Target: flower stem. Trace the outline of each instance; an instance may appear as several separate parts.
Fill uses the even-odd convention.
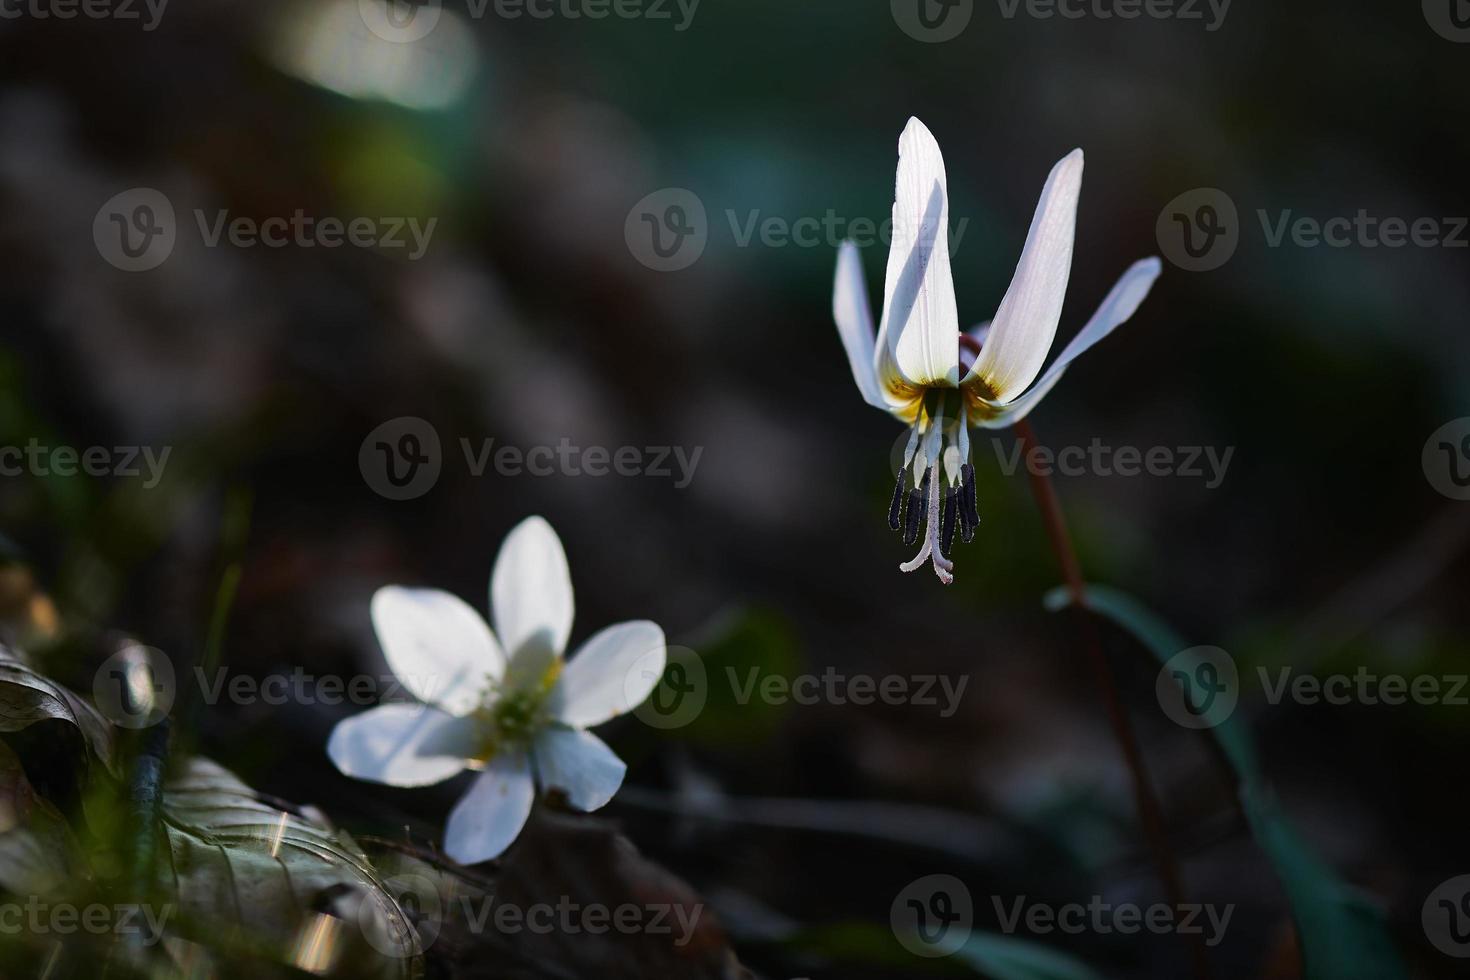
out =
[[[1112,668],[1104,653],[1096,622],[1086,610],[1085,587],[1079,563],[1055,489],[1048,475],[1027,466],[1032,490],[1042,515],[1048,537],[1074,604],[1079,610],[1077,617],[1098,689],[1102,694],[1114,735],[1130,772],[1135,802],[1162,883],[1169,900],[1176,909],[1186,907],[1187,901],[1177,860],[1169,844],[1161,807],[1152,787],[1133,725],[1122,702]],[[1200,980],[1209,980],[1211,973],[1201,935],[1191,935],[1191,950],[1195,976]],[[1039,443],[1029,422],[1022,420],[1014,425],[1021,446],[1023,460]]]

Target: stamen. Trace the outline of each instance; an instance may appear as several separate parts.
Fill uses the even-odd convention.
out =
[[[902,509],[905,497],[905,481],[904,470],[901,469],[897,479],[888,514],[888,524],[891,530],[898,531],[902,525],[901,521]]]
[[[927,498],[927,531],[922,549],[913,559],[900,565],[901,571],[910,572],[917,570],[927,559],[932,562],[936,574],[943,583],[948,584],[953,580],[953,563],[940,553],[939,543],[940,531],[940,499],[941,489],[938,472],[940,464],[936,458],[926,475],[920,490],[921,495]]]
[[[919,534],[923,503],[921,490],[917,488],[908,489],[905,511],[903,517],[904,523],[903,542],[906,547],[914,544]]]
[[[972,528],[979,523],[977,491],[973,466],[967,462],[962,467],[962,504],[966,520]]]
[[[948,488],[944,492],[940,533],[941,553],[944,557],[949,557],[952,548],[958,505],[958,498],[959,491],[953,488]]]
[[[953,581],[953,563],[941,553],[940,542],[940,498],[942,491],[939,481],[939,464],[936,460],[932,472],[932,489],[929,496],[927,550],[937,577],[946,585]]]
[[[910,491],[906,519],[905,545],[911,545],[917,540],[920,523],[924,516],[924,500],[930,496],[932,470],[926,471],[920,488]],[[931,535],[926,534],[924,544],[917,556],[899,567],[907,573],[919,568],[929,556],[932,549]]]

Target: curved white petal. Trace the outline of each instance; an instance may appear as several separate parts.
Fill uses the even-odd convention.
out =
[[[498,857],[515,840],[527,820],[534,797],[534,787],[527,754],[520,752],[496,756],[477,777],[471,787],[450,813],[445,830],[444,850],[449,857],[460,864],[474,864]]]
[[[505,539],[495,563],[491,584],[491,606],[496,632],[510,657],[515,659],[529,646],[543,652],[562,653],[570,634],[574,610],[572,586],[565,553],[555,532],[543,518],[534,516],[519,523]]]
[[[380,645],[395,676],[420,700],[440,706],[454,714],[465,714],[474,708],[489,679],[498,680],[505,672],[505,656],[482,616],[460,598],[441,590],[387,586],[376,591],[371,603],[371,616]]]
[[[621,786],[627,767],[610,748],[596,736],[588,732],[573,729],[550,728],[543,731],[536,739],[533,752],[538,778],[543,789],[555,788],[565,792],[569,803],[580,810],[588,812],[599,809],[607,803]]]
[[[885,300],[878,338],[877,369],[881,387],[888,391],[890,404],[909,401],[906,392],[892,390],[897,382],[911,386],[954,385],[958,382],[958,319],[951,271],[948,238],[949,213],[943,156],[930,131],[917,119],[911,118],[900,139],[891,243],[885,286]]]
[[[889,407],[880,390],[874,364],[875,337],[872,317],[858,249],[852,241],[844,241],[839,249],[833,292],[833,315],[856,383],[864,399],[870,405],[885,410]]]
[[[549,701],[551,716],[574,728],[587,728],[628,712],[643,703],[662,677],[666,661],[665,637],[660,627],[650,621],[631,621],[608,627],[587,640],[565,666]]]
[[[1035,407],[1057,382],[1070,362],[1111,333],[1118,326],[1130,318],[1145,298],[1161,271],[1160,259],[1152,257],[1134,263],[1117,282],[1089,321],[1065,348],[1057,359],[1030,390],[993,414],[981,419],[977,424],[987,428],[1003,428],[1021,420]]]
[[[343,720],[334,727],[327,744],[327,753],[339,770],[350,777],[398,786],[423,786],[445,781],[461,772],[473,751],[474,731],[472,721],[447,714],[430,706],[407,704],[386,704]]]
[[[994,317],[989,335],[972,371],[984,383],[994,401],[1003,404],[1018,396],[1037,377],[1054,338],[1070,273],[1077,207],[1083,171],[1083,152],[1077,148],[1053,166],[1040,197],[1013,279]]]

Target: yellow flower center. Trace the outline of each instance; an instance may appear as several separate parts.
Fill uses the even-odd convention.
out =
[[[518,684],[509,677],[502,683],[492,682],[472,716],[479,729],[478,747],[473,759],[478,762],[485,763],[507,748],[527,748],[534,737],[547,723],[547,701],[561,673],[563,660],[554,656],[540,675],[527,682],[522,678]]]

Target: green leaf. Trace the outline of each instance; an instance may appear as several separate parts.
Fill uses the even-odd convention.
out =
[[[0,827],[4,828],[0,833],[0,888],[14,895],[50,893],[77,873],[69,857],[76,846],[64,817],[43,797],[37,794],[27,779],[19,760],[9,748],[0,743]]]
[[[1392,980],[1406,976],[1404,965],[1392,942],[1383,913],[1372,901],[1340,879],[1331,868],[1316,858],[1294,830],[1261,773],[1248,731],[1236,717],[1229,717],[1207,729],[1230,762],[1238,778],[1238,797],[1256,842],[1267,855],[1282,882],[1297,926],[1307,980]],[[1124,593],[1105,586],[1087,586],[1084,597],[1086,606],[1117,624],[1141,642],[1162,665],[1188,650],[1186,642],[1141,603]],[[1066,588],[1055,589],[1047,594],[1044,605],[1054,612],[1072,602]]]
[[[60,721],[75,727],[94,755],[116,776],[115,761],[114,728],[97,710],[73,692],[39,674],[7,648],[0,645],[0,733],[19,732],[39,722]]]
[[[404,912],[362,850],[347,834],[336,831],[311,810],[287,809],[263,799],[232,774],[208,759],[190,758],[184,772],[165,786],[163,821],[168,846],[163,888],[176,901],[183,934],[215,947],[238,947],[318,973],[327,968],[364,977],[406,977],[421,951]]]

